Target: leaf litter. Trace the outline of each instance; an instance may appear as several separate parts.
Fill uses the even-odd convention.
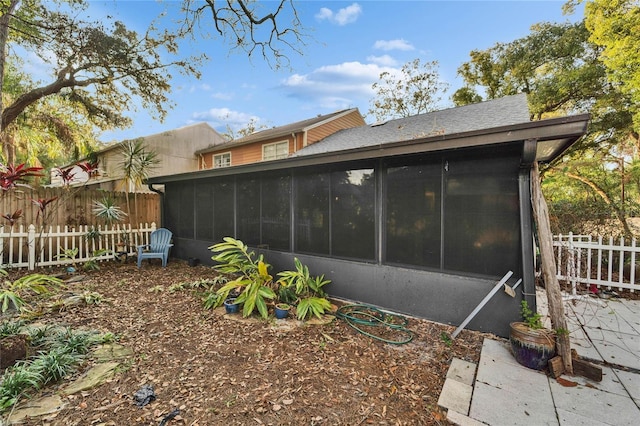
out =
[[[99,304],[70,306],[67,310],[46,313],[38,322],[93,329],[116,334],[121,344],[133,350],[134,356],[123,362],[117,374],[99,387],[67,397],[67,407],[49,418],[28,420],[25,425],[156,425],[160,424],[200,426],[221,424],[232,425],[440,425],[449,423],[437,403],[452,357],[478,363],[483,338],[491,335],[465,330],[453,341],[442,339],[456,328],[412,317],[407,327],[416,334],[412,342],[402,345],[387,344],[362,335],[338,318],[325,325],[290,326],[296,321],[286,320],[288,326],[274,327],[275,320],[234,321],[219,312],[203,309],[201,289],[168,290],[173,285],[216,277],[216,272],[207,266],[188,267],[188,263],[173,259],[165,269],[154,263],[145,263],[140,270],[132,263],[103,263],[99,271],[88,273],[83,281],[70,283],[68,290],[97,292],[103,297]],[[136,405],[133,395],[144,386],[153,386],[156,398],[142,407]],[[55,388],[46,388],[42,392],[55,392]]]

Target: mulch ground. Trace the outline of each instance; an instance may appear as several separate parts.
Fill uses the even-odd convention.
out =
[[[449,424],[436,404],[452,357],[478,363],[484,334],[465,330],[453,341],[444,338],[456,328],[410,317],[408,326],[417,335],[412,342],[402,345],[384,343],[357,332],[340,318],[324,325],[278,327],[273,319],[244,323],[202,307],[202,289],[168,290],[172,285],[216,276],[211,267],[189,267],[186,262],[171,260],[165,269],[157,262],[145,263],[139,271],[135,264],[104,263],[99,271],[88,273],[82,282],[68,284],[67,292],[93,291],[101,294],[101,304],[75,306],[60,312],[47,312],[37,321],[115,333],[119,343],[133,349],[135,355],[124,364],[116,376],[97,388],[68,397],[68,407],[49,419],[30,420],[27,425],[159,425],[167,414],[178,408],[179,414],[166,425],[418,425]],[[153,385],[156,400],[143,407],[136,406],[132,395],[144,385]],[[42,394],[55,393],[56,386],[43,389]]]

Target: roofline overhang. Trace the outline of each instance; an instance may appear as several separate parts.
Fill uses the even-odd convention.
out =
[[[285,127],[289,127],[289,125],[279,126],[284,128],[282,130],[273,133],[264,138],[257,137],[245,141],[239,140],[226,141],[225,143],[202,149],[195,152],[195,155],[207,154],[225,150],[250,144],[266,142],[276,138],[287,137],[291,136],[293,134],[304,133],[314,128],[327,123],[356,111],[358,108],[352,108],[333,113],[328,115],[325,119],[303,127],[284,129]],[[275,129],[265,129],[264,132],[273,130]]]
[[[590,118],[589,114],[578,115],[523,123],[454,134],[433,136],[387,143],[379,145],[303,156],[292,157],[285,159],[191,172],[173,175],[158,176],[148,179],[148,183],[161,183],[222,176],[228,176],[248,173],[270,171],[288,168],[297,168],[318,165],[322,165],[423,153],[496,145],[528,140],[535,140],[539,143],[547,141],[558,141],[557,146],[553,153],[542,158],[534,158],[540,162],[550,162],[561,155],[586,132],[588,122]]]

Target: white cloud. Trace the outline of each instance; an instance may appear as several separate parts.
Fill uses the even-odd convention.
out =
[[[374,43],[374,48],[386,51],[395,50],[407,51],[411,51],[415,49],[410,43],[403,39],[396,39],[394,40],[379,40]]]
[[[205,121],[215,128],[226,132],[227,125],[235,131],[245,127],[252,120],[259,125],[262,123],[262,120],[257,116],[242,112],[232,110],[228,108],[212,108],[208,110],[193,113],[192,118],[194,122],[201,121]]]
[[[392,67],[398,65],[398,64],[397,60],[392,57],[388,55],[383,55],[381,56],[371,56],[367,57],[367,61],[383,66]]]
[[[326,20],[332,23],[342,26],[355,22],[362,13],[362,8],[358,3],[354,3],[349,6],[341,9],[334,13],[331,9],[322,7],[319,12],[315,16],[319,21]]]
[[[202,83],[202,84],[190,86],[189,91],[189,93],[196,93],[204,91],[209,91],[211,90],[211,86],[205,83]]]
[[[211,98],[219,100],[229,100],[233,99],[233,94],[229,93],[217,92],[216,93],[212,93],[210,96]]]
[[[373,83],[379,80],[379,75],[384,71],[395,73],[397,69],[379,65],[375,63],[346,62],[340,64],[323,66],[307,74],[294,74],[282,82],[281,86],[290,97],[299,99],[303,102],[319,107],[333,110],[357,106],[361,108],[368,106],[368,102],[375,95],[371,87]]]

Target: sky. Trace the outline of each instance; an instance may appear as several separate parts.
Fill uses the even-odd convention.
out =
[[[242,50],[231,54],[229,46],[220,38],[198,38],[180,44],[180,55],[204,53],[210,58],[201,66],[202,78],[175,76],[171,82],[172,90],[168,97],[174,105],[163,122],[156,121],[142,108],[128,112],[134,124],[127,129],[102,133],[99,139],[104,142],[118,141],[150,135],[200,122],[207,122],[220,133],[225,133],[229,127],[236,131],[252,120],[259,126],[275,127],[343,109],[357,107],[369,124],[375,120],[367,115],[374,93],[371,87],[383,71],[396,72],[405,64],[417,58],[423,63],[437,60],[440,79],[450,85],[439,107],[452,107],[450,97],[463,83],[456,71],[468,59],[472,50],[489,48],[500,42],[509,42],[529,34],[531,26],[535,23],[576,21],[582,18],[581,9],[569,17],[562,13],[563,1],[542,0],[534,1],[391,1],[318,1],[295,1],[298,14],[308,38],[301,55],[289,50],[290,68],[273,69],[259,55],[250,60]],[[146,0],[91,0],[89,13],[99,16],[108,14],[139,32],[143,32],[152,20],[164,11],[166,15],[160,23],[170,27],[179,13],[179,2]],[[265,1],[263,7],[272,9],[277,3]]]

